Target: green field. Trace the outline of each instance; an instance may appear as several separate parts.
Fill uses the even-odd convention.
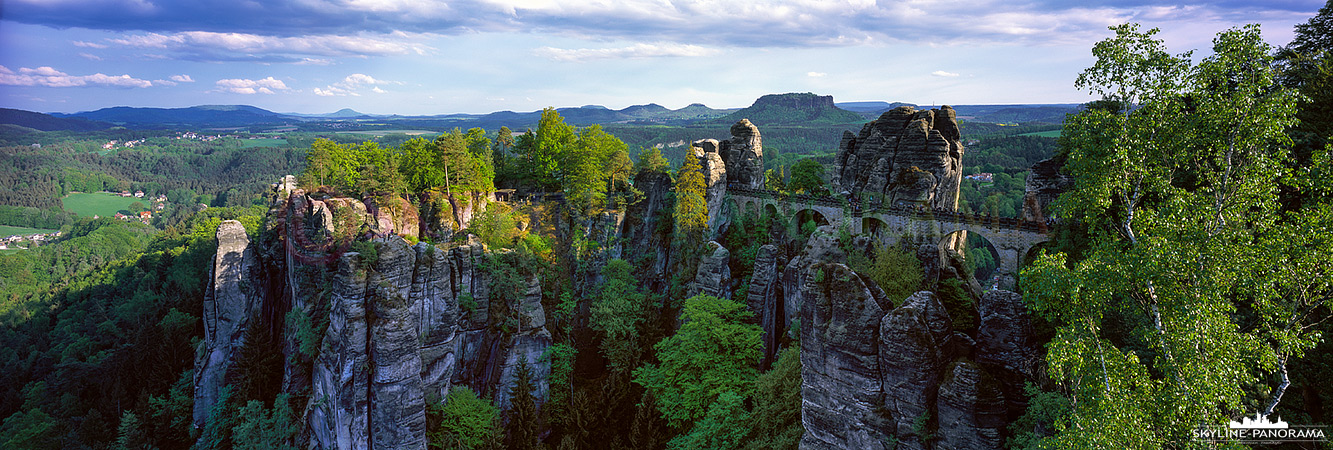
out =
[[[1050,130],[1046,131],[1027,133],[1020,134],[1017,136],[1029,136],[1050,137],[1057,138],[1061,136],[1061,130]]]
[[[104,193],[73,193],[62,199],[64,209],[80,216],[89,217],[96,215],[103,217],[110,217],[122,210],[128,210],[129,205],[137,201],[147,206],[151,206],[151,200],[145,198],[123,197],[114,194]]]
[[[54,230],[33,228],[10,226],[6,226],[0,225],[0,237],[7,237],[13,235],[25,235],[51,233],[59,230]]]
[[[241,148],[279,147],[284,147],[289,145],[289,142],[285,139],[240,139]]]

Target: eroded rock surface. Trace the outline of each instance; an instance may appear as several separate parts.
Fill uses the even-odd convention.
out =
[[[1052,217],[1051,204],[1062,193],[1072,188],[1074,184],[1074,178],[1062,172],[1064,161],[1058,157],[1040,161],[1032,166],[1025,181],[1025,193],[1022,214],[1023,220],[1045,223]]]
[[[218,247],[210,273],[209,287],[205,294],[203,309],[204,337],[196,353],[194,380],[195,385],[193,423],[197,428],[204,425],[212,408],[217,402],[228,372],[245,341],[246,331],[259,315],[262,300],[250,282],[255,261],[254,253],[250,246],[250,241],[242,224],[234,219],[221,222],[216,234]]]
[[[725,163],[728,182],[745,188],[760,189],[764,188],[764,165],[761,133],[758,128],[747,119],[742,119],[730,127],[731,139],[721,142],[719,151]]]
[[[954,111],[948,106],[935,109],[918,111],[908,105],[885,112],[877,119],[864,125],[858,134],[844,133],[830,173],[830,190],[854,195],[869,194],[874,200],[892,204],[909,204],[949,210],[956,210],[962,174],[961,158],[964,152]]]

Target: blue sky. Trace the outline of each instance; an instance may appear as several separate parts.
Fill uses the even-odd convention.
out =
[[[923,104],[1075,103],[1093,99],[1072,87],[1077,74],[1092,63],[1091,44],[1110,35],[1107,26],[1131,21],[1163,29],[1160,35],[1175,53],[1196,49],[1202,57],[1216,32],[1246,23],[1259,23],[1270,45],[1289,43],[1294,26],[1311,18],[1325,2],[1309,0],[1165,2],[1147,1],[759,0],[468,0],[3,0],[0,43],[0,106],[46,112],[77,112],[115,106],[179,107],[206,104],[248,104],[280,112],[323,113],[345,108],[376,114],[477,113],[597,104],[617,109],[636,104],[657,103],[673,109],[697,102],[718,108],[746,106],[766,93],[805,92],[833,95],[836,101],[900,101]]]

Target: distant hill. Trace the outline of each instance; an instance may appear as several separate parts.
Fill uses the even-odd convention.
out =
[[[110,128],[113,124],[78,118],[63,118],[41,113],[14,109],[0,108],[0,124],[8,124],[40,131],[92,131]]]
[[[999,123],[1017,123],[1040,122],[1056,124],[1063,123],[1066,115],[1081,110],[1081,104],[1037,104],[1021,105],[953,105],[959,120],[969,121]]]
[[[732,123],[742,119],[748,119],[761,128],[770,125],[811,125],[848,124],[862,122],[866,119],[861,114],[836,107],[831,96],[822,96],[811,93],[788,93],[763,95],[750,106],[712,121],[716,123]]]
[[[294,117],[246,105],[206,105],[184,108],[153,108],[121,107],[105,108],[94,111],[55,115],[56,117],[79,118],[131,126],[187,125],[198,126],[244,126],[290,122],[296,120]]]
[[[900,106],[908,106],[917,107],[918,105],[910,103],[898,102],[870,101],[860,101],[858,102],[841,102],[835,103],[836,107],[860,114],[868,120],[876,118],[883,113]]]

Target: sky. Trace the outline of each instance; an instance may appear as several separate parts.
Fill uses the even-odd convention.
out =
[[[1073,87],[1075,76],[1093,63],[1091,45],[1112,35],[1106,27],[1130,21],[1156,28],[1172,53],[1195,50],[1194,60],[1205,57],[1216,33],[1246,23],[1260,23],[1265,41],[1276,46],[1291,42],[1294,26],[1313,17],[1325,2],[1313,0],[1201,0],[1196,2],[1083,0],[979,1],[933,0],[464,0],[0,0],[0,106],[42,112],[77,112],[117,106],[178,107],[212,104],[247,104],[278,112],[325,113],[348,107],[364,113],[422,115],[600,105],[615,109],[652,102],[674,109],[700,102],[714,108],[743,108],[765,93],[808,92],[834,96],[835,101],[902,101],[921,105],[974,104],[1080,103],[1095,99]]]

